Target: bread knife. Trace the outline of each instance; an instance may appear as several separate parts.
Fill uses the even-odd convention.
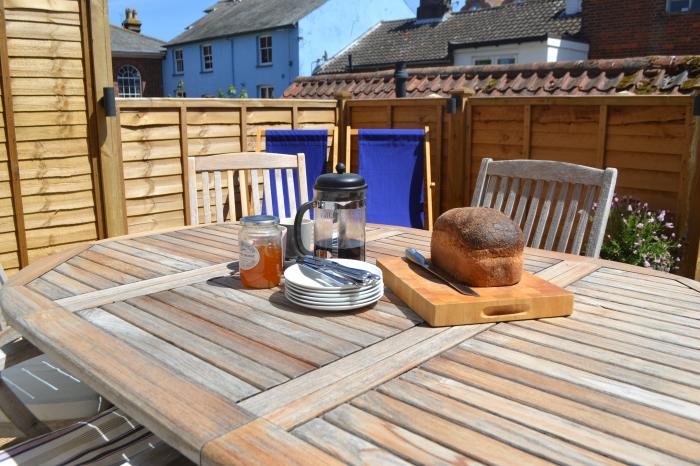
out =
[[[413,248],[407,248],[405,251],[406,256],[405,258],[411,262],[423,268],[462,294],[470,296],[479,297],[480,295],[467,285],[457,283],[451,279],[443,272],[430,263],[423,255]]]

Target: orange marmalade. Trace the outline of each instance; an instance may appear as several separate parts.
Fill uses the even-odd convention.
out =
[[[241,218],[243,228],[239,234],[240,258],[239,266],[241,281],[244,287],[255,289],[267,289],[279,286],[282,274],[283,261],[282,238],[282,233],[278,218],[270,216],[253,216]]]

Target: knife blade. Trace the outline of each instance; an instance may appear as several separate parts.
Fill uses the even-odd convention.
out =
[[[450,286],[457,291],[465,295],[479,297],[480,295],[469,286],[456,282],[447,276],[447,274],[434,266],[419,252],[413,248],[407,248],[405,251],[406,256],[405,258],[411,262],[421,267],[435,276]]]

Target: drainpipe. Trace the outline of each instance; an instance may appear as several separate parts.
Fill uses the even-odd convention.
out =
[[[395,69],[394,77],[395,83],[395,92],[397,98],[405,98],[407,93],[406,89],[407,85],[408,75],[405,62],[397,62]]]

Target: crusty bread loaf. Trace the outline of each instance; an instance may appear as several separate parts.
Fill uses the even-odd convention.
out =
[[[516,284],[521,280],[524,262],[524,235],[518,226],[507,216],[493,209],[475,207],[452,209],[439,217],[435,223],[431,244],[431,259],[435,265],[451,275],[457,280],[473,287],[484,287],[507,286]]]

